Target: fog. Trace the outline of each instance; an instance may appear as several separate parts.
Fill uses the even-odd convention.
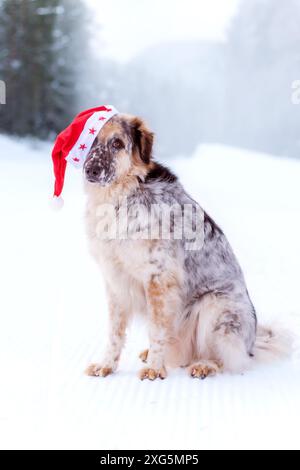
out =
[[[271,153],[280,156],[300,157],[299,119],[300,110],[300,0],[259,0],[221,1],[153,2],[145,1],[109,2],[86,0],[92,16],[91,37],[93,60],[82,76],[85,91],[79,98],[81,108],[104,101],[112,102],[121,111],[137,114],[145,118],[157,134],[156,152],[167,157],[190,154],[199,143],[208,142],[219,143]]]

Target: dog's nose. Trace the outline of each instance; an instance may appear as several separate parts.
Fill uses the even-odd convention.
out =
[[[85,172],[88,180],[93,182],[97,181],[97,180],[100,175],[101,170],[99,166],[91,166],[85,168]]]

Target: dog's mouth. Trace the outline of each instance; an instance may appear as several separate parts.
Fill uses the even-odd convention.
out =
[[[90,175],[84,175],[86,176],[86,180],[90,183],[99,183],[99,181],[96,176]]]
[[[112,182],[113,178],[113,175],[107,175],[104,170],[100,171],[100,174],[98,171],[92,170],[90,171],[85,171],[85,178],[88,183],[94,184],[103,187],[109,186]]]

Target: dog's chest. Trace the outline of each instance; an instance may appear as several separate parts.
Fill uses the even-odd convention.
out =
[[[115,233],[115,227],[116,221],[112,218],[107,217],[104,225],[98,217],[95,217],[91,211],[87,212],[86,222],[87,232],[90,250],[93,256],[100,265],[103,271],[112,270],[116,272],[127,272],[132,278],[141,279],[148,275],[151,267],[150,258],[150,252],[149,241],[141,240],[133,240],[126,238],[125,234]]]
[[[182,279],[183,275],[183,263],[182,254],[178,243],[167,240],[146,238],[135,236],[138,228],[144,229],[146,209],[139,212],[139,216],[128,223],[128,219],[124,221],[119,215],[123,212],[119,210],[116,218],[116,211],[109,208],[103,218],[98,208],[90,207],[87,211],[86,217],[87,231],[91,252],[101,267],[104,274],[106,277],[106,272],[113,273],[111,277],[115,277],[122,273],[144,284],[154,275],[159,276],[166,272],[173,273],[174,276]]]

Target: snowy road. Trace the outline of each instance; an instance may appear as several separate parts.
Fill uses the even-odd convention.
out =
[[[52,190],[52,172],[49,145],[17,142],[1,136],[0,175],[1,200],[0,267],[1,294],[0,299],[1,328],[0,333],[0,448],[11,448],[189,449],[216,448],[300,448],[299,426],[300,418],[300,355],[296,352],[291,360],[258,368],[242,376],[223,375],[202,382],[190,379],[183,370],[172,370],[166,381],[140,382],[136,374],[140,366],[137,354],[148,345],[144,326],[138,322],[132,325],[118,373],[105,379],[89,378],[82,373],[89,361],[99,359],[105,337],[107,309],[100,273],[87,253],[82,218],[84,199],[80,185],[80,172],[69,169],[65,191],[65,208],[59,213],[52,213],[47,204]],[[299,268],[300,264],[300,162],[215,146],[202,146],[192,158],[175,160],[171,165],[181,177],[188,190],[219,223],[229,238],[244,269],[250,291],[261,323],[276,319],[300,334]]]

